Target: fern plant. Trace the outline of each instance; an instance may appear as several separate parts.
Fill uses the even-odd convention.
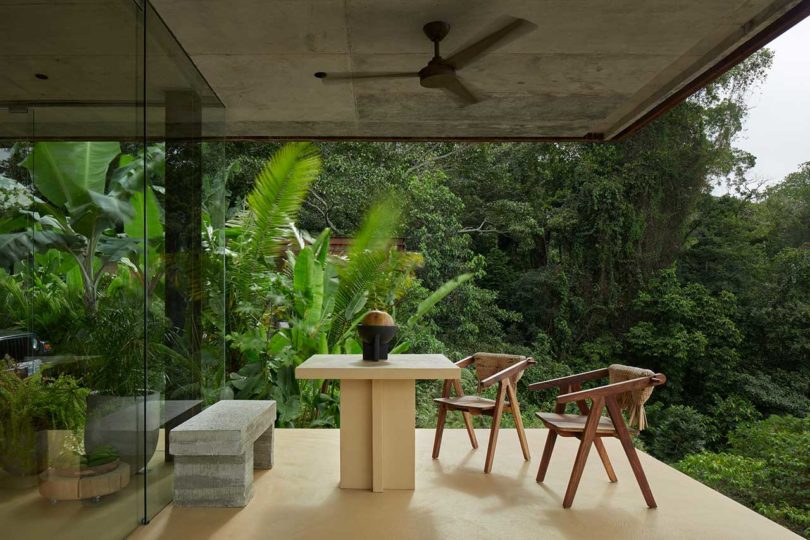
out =
[[[38,454],[36,431],[48,429],[71,430],[76,432],[84,427],[86,418],[86,398],[90,389],[83,388],[75,378],[65,375],[49,381],[38,374],[23,379],[12,371],[0,371],[0,461],[9,472],[20,475],[35,474],[41,460]]]

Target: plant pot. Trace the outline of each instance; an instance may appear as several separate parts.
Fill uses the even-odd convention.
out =
[[[35,474],[16,475],[10,473],[6,474],[0,475],[0,489],[5,490],[29,490],[33,488],[36,488],[39,483],[39,475]]]
[[[62,468],[54,467],[50,469],[56,477],[66,477],[79,478],[102,475],[113,471],[117,469],[121,462],[120,458],[110,462],[98,466],[88,467],[80,467]]]
[[[30,487],[37,483],[30,484],[31,479],[35,479],[38,473],[44,470],[41,458],[43,453],[41,448],[43,439],[40,433],[32,429],[19,434],[9,441],[5,441],[5,443],[0,451],[0,463],[5,471],[12,477],[18,477],[11,483],[9,487]],[[24,480],[29,477],[29,481]]]
[[[64,432],[57,430],[44,430],[36,431],[32,430],[17,437],[13,443],[6,445],[0,453],[0,462],[3,468],[8,474],[3,480],[3,487],[14,489],[28,489],[34,487],[38,484],[38,475],[48,468],[48,456],[52,452],[51,447],[56,447],[63,433],[74,434],[69,431]]]
[[[396,334],[397,330],[397,326],[382,326],[363,324],[358,325],[358,332],[362,342],[363,352],[363,360],[371,361],[388,360],[389,345]]]
[[[71,462],[71,467],[78,469],[79,465],[79,454],[81,450],[81,434],[70,430],[43,430],[38,433],[39,466],[38,468],[40,473],[50,467],[59,460]]]
[[[159,392],[150,392],[145,395],[129,396],[115,396],[96,393],[90,394],[87,399],[87,422],[84,436],[85,450],[88,454],[100,446],[109,445],[117,450],[121,461],[128,464],[131,475],[141,471],[153,456],[157,447],[161,423],[161,397]]]
[[[36,484],[34,478],[49,467],[53,461],[66,450],[79,450],[79,440],[75,432],[68,430],[42,430],[31,432],[17,439],[12,447],[6,447],[2,453],[2,468],[11,475],[22,478],[29,477],[15,482],[20,487],[30,487]],[[78,457],[75,465],[78,469]]]

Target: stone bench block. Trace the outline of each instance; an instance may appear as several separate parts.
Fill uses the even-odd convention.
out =
[[[173,429],[170,435],[172,451],[175,457],[174,482],[175,498],[174,503],[179,506],[207,506],[242,507],[248,503],[253,493],[253,468],[270,469],[273,464],[273,440],[276,405],[275,401],[228,400],[218,402],[201,413]]]
[[[253,467],[256,469],[272,469],[273,465],[273,454],[274,428],[272,426],[262,434],[256,441],[253,446]]]

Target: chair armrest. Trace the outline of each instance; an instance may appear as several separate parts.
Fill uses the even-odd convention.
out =
[[[591,371],[546,381],[533,383],[527,386],[529,390],[544,390],[550,388],[558,387],[561,388],[591,380],[607,377],[609,373],[607,368],[600,369]]]
[[[566,403],[580,401],[590,398],[603,397],[640,389],[650,386],[658,386],[666,383],[666,376],[660,373],[650,376],[642,377],[621,382],[598,387],[565,394],[557,396],[557,403]]]
[[[500,371],[481,381],[479,385],[481,389],[487,388],[495,383],[520,372],[526,369],[528,366],[537,363],[534,359],[530,357],[514,364]]]
[[[469,356],[467,357],[462,359],[454,363],[457,367],[462,368],[464,368],[470,365],[474,362],[474,356]]]

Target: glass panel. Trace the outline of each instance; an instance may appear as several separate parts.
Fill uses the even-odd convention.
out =
[[[227,194],[223,175],[203,175],[206,156],[201,140],[221,134],[223,106],[151,6],[142,0],[91,0],[83,3],[0,3],[0,142],[0,240],[0,337],[11,358],[0,365],[0,520],[16,537],[49,538],[69,529],[76,537],[123,537],[170,502],[173,495],[172,460],[167,432],[221,397],[225,371],[224,224]]]
[[[0,521],[9,537],[38,539],[60,537],[124,537],[142,521],[145,511],[143,462],[157,444],[148,437],[152,412],[145,398],[144,323],[143,243],[132,233],[145,218],[137,197],[144,185],[144,127],[143,12],[133,0],[98,0],[87,2],[3,2],[0,11],[0,138],[10,142],[0,147],[3,174],[27,188],[28,206],[17,195],[0,216],[0,234],[18,235],[17,253],[3,247],[5,273],[0,273],[0,302],[3,315],[0,328],[29,331],[27,348],[2,365],[0,401]]]
[[[212,136],[222,115],[222,105],[155,11],[149,6],[146,15],[146,65],[148,85],[148,125],[147,158],[151,170],[144,193],[147,237],[146,265],[148,346],[149,350],[147,378],[159,417],[156,432],[160,442],[147,467],[147,517],[151,518],[173,499],[173,460],[168,442],[170,430],[218,399],[220,394],[224,342],[223,255],[219,247],[225,244],[210,228],[211,213],[217,213],[217,199],[225,196],[221,178],[203,178],[203,136]],[[147,434],[152,433],[147,422]]]

